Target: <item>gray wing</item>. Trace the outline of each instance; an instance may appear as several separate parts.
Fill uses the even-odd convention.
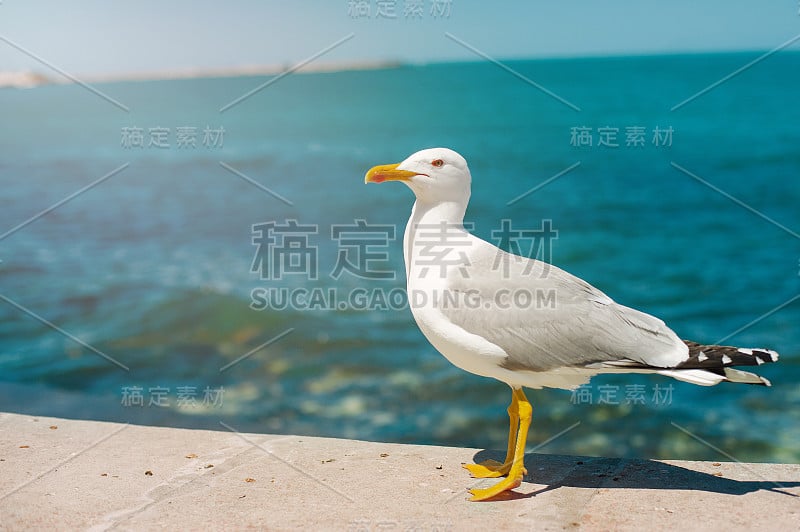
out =
[[[455,294],[455,302],[440,309],[451,322],[467,331],[481,336],[503,349],[509,355],[503,366],[513,370],[544,371],[560,367],[571,367],[602,363],[623,365],[628,361],[655,367],[673,367],[688,358],[688,348],[664,322],[652,316],[616,303],[603,293],[584,281],[552,265],[507,253],[474,236],[466,267],[460,269],[461,274],[448,275],[448,289]]]

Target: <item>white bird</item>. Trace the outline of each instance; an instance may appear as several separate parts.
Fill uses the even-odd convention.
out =
[[[429,342],[454,365],[469,372],[506,382],[512,389],[509,437],[505,462],[488,461],[464,466],[477,478],[507,476],[489,489],[470,489],[473,501],[485,500],[520,486],[525,472],[523,460],[532,409],[522,389],[548,387],[573,389],[600,373],[656,373],[700,385],[714,385],[723,381],[770,385],[765,378],[730,367],[736,365],[757,365],[777,361],[779,354],[770,350],[707,345],[681,340],[664,322],[650,315],[619,304],[588,283],[556,267],[543,262],[510,254],[464,230],[463,220],[470,196],[471,175],[464,157],[448,148],[431,148],[415,153],[399,164],[375,166],[366,173],[365,183],[400,181],[409,186],[416,197],[403,239],[408,298],[414,319]]]

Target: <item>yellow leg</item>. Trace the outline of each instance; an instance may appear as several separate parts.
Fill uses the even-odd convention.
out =
[[[521,484],[524,474],[524,457],[528,430],[530,426],[532,417],[532,408],[526,397],[521,389],[514,389],[512,392],[517,402],[517,410],[520,422],[517,434],[513,457],[507,477],[495,485],[485,489],[473,489],[469,490],[472,495],[471,501],[482,501],[493,497],[503,492],[511,490],[517,487]]]
[[[518,399],[512,388],[512,401],[508,408],[508,412],[510,423],[506,457],[503,463],[493,460],[487,460],[478,464],[463,464],[463,467],[469,471],[472,477],[477,478],[494,478],[506,475],[509,471],[512,465],[519,424]]]

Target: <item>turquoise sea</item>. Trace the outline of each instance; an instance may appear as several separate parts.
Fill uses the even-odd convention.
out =
[[[776,349],[781,363],[758,368],[774,385],[770,388],[727,384],[706,388],[650,376],[604,376],[576,394],[555,390],[531,391],[535,417],[528,448],[543,452],[657,458],[798,462],[800,458],[800,206],[800,54],[781,51],[683,104],[678,105],[757,57],[759,53],[518,61],[506,63],[513,73],[488,62],[421,65],[372,70],[256,77],[100,83],[91,90],[76,84],[0,91],[0,411],[224,430],[220,421],[238,430],[504,449],[508,387],[455,369],[428,345],[400,300],[404,283],[401,242],[413,195],[402,184],[363,185],[364,172],[372,165],[399,161],[422,147],[449,146],[466,156],[473,174],[473,196],[467,215],[479,235],[492,241],[506,219],[518,229],[538,229],[547,219],[558,236],[548,241],[548,259],[624,303],[661,317],[683,338]],[[316,298],[265,304],[252,294],[312,294]],[[268,85],[221,112],[222,108],[269,81]]]

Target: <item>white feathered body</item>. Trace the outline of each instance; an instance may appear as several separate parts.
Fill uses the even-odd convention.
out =
[[[754,366],[778,360],[775,351],[700,344],[681,340],[664,322],[650,315],[619,304],[588,283],[552,265],[507,253],[464,230],[463,221],[470,196],[471,176],[465,159],[455,152],[441,147],[418,151],[399,164],[374,167],[367,174],[365,181],[402,180],[417,196],[403,239],[409,304],[416,323],[432,345],[456,366],[473,373],[501,380],[512,386],[574,388],[598,373],[619,372],[658,373],[704,386],[726,381],[770,385],[766,379],[730,367],[736,365]]]

